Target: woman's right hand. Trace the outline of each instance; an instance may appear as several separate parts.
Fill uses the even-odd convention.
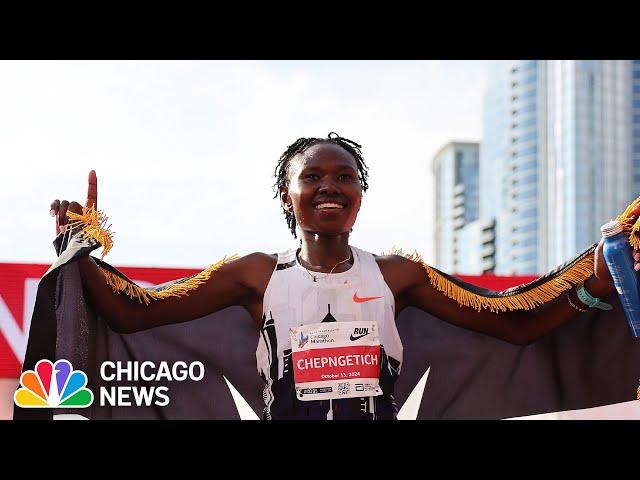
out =
[[[50,215],[56,218],[55,226],[56,236],[60,234],[64,229],[68,221],[67,210],[81,215],[83,207],[78,203],[79,202],[55,199],[51,204],[50,209]],[[92,206],[97,209],[97,178],[95,170],[91,170],[88,179],[88,190],[86,203],[86,207],[90,207]]]
[[[265,290],[277,262],[276,258],[270,255],[256,252],[224,263],[206,280],[189,291],[187,295],[157,299],[146,305],[120,291],[114,291],[105,280],[104,272],[93,257],[83,254],[78,260],[79,272],[86,297],[96,311],[104,318],[111,329],[119,333],[131,333],[169,324],[184,322],[208,315],[231,306],[244,306],[260,326],[262,317],[262,302]],[[56,234],[60,233],[68,223],[67,212],[82,213],[82,206],[77,202],[55,200],[50,207],[51,215],[56,217]],[[92,170],[89,174],[86,207],[93,207],[97,209],[97,174]]]

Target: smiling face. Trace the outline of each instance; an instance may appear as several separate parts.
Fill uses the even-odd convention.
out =
[[[354,224],[361,205],[362,189],[358,175],[357,162],[351,154],[338,145],[330,143],[320,143],[310,147],[302,153],[295,156],[290,162],[288,188],[282,187],[280,197],[284,205],[291,205],[299,228],[304,232],[332,236],[349,232]]]

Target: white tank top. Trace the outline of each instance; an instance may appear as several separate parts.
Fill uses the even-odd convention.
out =
[[[330,274],[308,271],[298,262],[295,247],[279,254],[277,264],[265,291],[263,302],[263,318],[256,355],[258,371],[266,383],[263,395],[265,403],[264,419],[325,419],[329,410],[333,419],[383,419],[394,418],[397,411],[393,397],[393,386],[401,368],[403,347],[395,324],[395,300],[372,254],[351,246],[354,262],[351,268],[344,272]],[[296,398],[291,363],[291,346],[289,328],[302,325],[332,321],[342,322],[357,321],[375,321],[378,327],[380,342],[383,351],[381,364],[380,383],[383,392],[382,396],[335,400],[329,406],[329,401],[300,401]]]

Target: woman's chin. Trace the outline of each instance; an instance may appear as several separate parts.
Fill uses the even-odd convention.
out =
[[[346,235],[348,236],[350,232],[350,228],[345,229],[344,227],[339,227],[341,228],[335,227],[337,228],[307,229],[304,230],[306,234],[314,236],[316,235],[322,237],[336,237]]]

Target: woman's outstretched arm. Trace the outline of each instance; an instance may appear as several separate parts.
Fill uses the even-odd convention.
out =
[[[113,330],[122,333],[131,333],[163,325],[188,321],[236,305],[248,308],[261,294],[266,286],[265,280],[267,273],[272,271],[276,262],[271,256],[260,253],[253,253],[224,264],[203,283],[189,291],[185,296],[154,299],[147,305],[129,297],[122,293],[117,293],[106,283],[103,273],[91,257],[84,257],[79,260],[80,273],[84,289],[92,306],[102,315]]]
[[[84,257],[78,260],[82,284],[89,301],[114,331],[122,333],[131,333],[163,325],[188,321],[234,305],[244,306],[251,311],[257,301],[261,299],[276,262],[272,256],[261,253],[254,253],[249,255],[222,263],[204,280],[180,296],[167,296],[163,298],[152,298],[147,305],[131,298],[123,292],[117,292],[107,283],[104,272],[91,257]],[[51,214],[56,217],[56,233],[58,234],[67,228],[68,219],[67,210],[80,215],[83,209],[77,202],[60,201],[56,200],[51,205]],[[89,182],[86,207],[97,208],[97,180],[95,172],[89,173]]]
[[[514,344],[526,345],[543,336],[581,313],[570,304],[566,296],[570,295],[573,304],[583,308],[577,299],[574,287],[553,300],[530,310],[517,310],[502,312],[493,312],[487,309],[477,310],[469,306],[459,305],[457,301],[432,286],[424,268],[420,264],[399,256],[388,263],[395,263],[394,271],[406,278],[407,285],[396,297],[399,311],[408,306],[414,306],[457,326],[489,335]],[[604,297],[611,291],[608,287],[602,288],[595,277],[590,277],[585,283],[585,287],[593,296]]]

